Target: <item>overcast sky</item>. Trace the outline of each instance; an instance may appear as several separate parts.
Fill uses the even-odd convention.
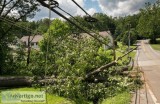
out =
[[[78,4],[82,6],[88,13],[92,15],[93,14],[97,12],[101,12],[107,14],[107,15],[115,17],[120,16],[124,16],[137,13],[139,10],[139,9],[144,7],[145,3],[145,2],[149,2],[153,3],[157,1],[155,0],[75,0]],[[75,16],[76,15],[84,15],[85,13],[76,6],[72,1],[73,0],[55,0],[58,1],[61,8],[65,10],[71,14]],[[45,7],[40,7],[41,11],[37,13],[33,20],[38,20],[43,18],[47,18],[48,16],[48,9],[44,8]],[[52,18],[60,18],[56,14],[52,12]],[[64,14],[67,16],[65,13]],[[63,13],[62,11],[61,13]]]

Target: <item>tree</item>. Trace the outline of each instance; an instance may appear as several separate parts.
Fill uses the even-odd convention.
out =
[[[114,70],[114,67],[109,68],[105,68],[107,69],[106,71],[102,71],[96,74],[90,76],[86,78],[87,74],[108,63],[111,62],[112,58],[111,54],[112,50],[104,50],[101,46],[101,44],[97,43],[92,37],[90,38],[83,38],[85,37],[78,34],[73,34],[68,25],[68,24],[60,20],[56,19],[54,21],[53,19],[51,26],[50,31],[48,30],[44,37],[45,37],[41,44],[40,44],[43,55],[47,55],[48,59],[46,63],[48,67],[46,68],[47,72],[47,75],[50,76],[50,75],[54,76],[57,81],[56,80],[54,85],[48,87],[49,92],[72,99],[73,100],[78,104],[88,103],[85,101],[90,101],[94,103],[94,104],[98,104],[103,98],[107,98],[113,94],[118,90],[119,91],[123,91],[126,86],[120,85],[124,82],[123,78],[125,78],[119,74],[118,74],[116,70]],[[39,67],[40,63],[35,70],[37,69],[41,69],[43,68],[40,68],[45,66],[45,64],[41,65],[43,65]],[[116,82],[118,81],[122,82],[121,84]],[[47,52],[47,48],[48,46],[48,50]],[[41,73],[43,74],[43,70]]]
[[[130,40],[130,45],[132,45],[136,43],[138,35],[137,37],[137,32],[134,28],[132,29],[131,29],[127,31],[122,35],[121,40],[124,45],[128,45],[129,43],[128,43],[130,37]],[[129,34],[130,36],[129,38]]]
[[[135,30],[133,31],[137,33],[137,35],[136,33],[137,39],[139,34],[135,31],[137,31],[137,28],[135,27],[137,27],[140,15],[138,14],[134,14],[136,15],[130,16],[131,15],[124,17],[120,17],[119,19],[115,20],[116,22],[115,21],[116,25],[115,35],[116,39],[122,41],[122,39],[124,36],[126,37],[129,35],[127,33],[129,29],[128,26],[129,23],[131,27],[129,27],[133,30]],[[125,39],[126,40],[129,38]],[[124,35],[128,35],[126,36]]]
[[[51,22],[48,18],[43,18],[45,19],[42,19],[36,22],[37,26],[37,31],[43,34],[47,32],[48,28],[48,27]]]
[[[160,27],[159,25],[160,21],[159,17],[160,13],[160,1],[158,0],[157,1],[156,3],[152,5],[152,4],[148,2],[147,4],[146,2],[146,7],[143,9],[141,9],[141,14],[137,28],[138,31],[140,35],[150,38],[152,43],[157,43],[156,40],[157,37],[159,37],[160,31]]]
[[[8,56],[12,56],[12,54],[10,54],[11,49],[7,46],[10,44],[12,44],[13,40],[15,40],[15,36],[12,34],[16,31],[13,30],[14,26],[15,23],[19,21],[26,21],[26,18],[31,17],[29,18],[33,17],[38,9],[38,7],[37,9],[38,3],[36,1],[30,0],[0,0],[0,56],[1,54],[0,61],[1,65],[0,66],[0,74],[4,74],[3,71],[4,70],[6,70],[7,66],[11,60],[12,59]]]
[[[115,27],[115,22],[113,18],[106,15],[107,14],[100,13],[96,13],[92,16],[98,20],[97,22],[93,23],[95,29],[101,31],[105,31],[110,30],[110,31],[114,36],[116,25]]]
[[[73,17],[75,18],[70,18],[70,20],[71,20],[78,23],[80,25],[84,28],[89,29],[87,30],[102,31],[106,31],[110,30],[113,35],[115,31],[115,26],[114,19],[111,18],[113,17],[108,17],[108,16],[102,13],[96,13],[92,16],[96,19],[98,20],[95,22],[88,22],[84,19],[88,16],[82,16],[84,17],[78,16]],[[72,28],[73,33],[80,33],[84,31],[82,31],[71,25],[70,24],[71,30]]]

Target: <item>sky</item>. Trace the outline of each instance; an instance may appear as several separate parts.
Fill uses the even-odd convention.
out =
[[[117,17],[121,16],[125,16],[134,14],[138,13],[140,8],[144,8],[146,2],[156,3],[156,0],[74,0],[82,7],[91,15],[93,15],[95,13],[99,12],[107,14],[109,16]],[[85,15],[85,13],[75,5],[72,1],[73,0],[56,0],[59,4],[60,7],[74,16],[79,15]],[[44,8],[45,7],[40,7],[41,11],[37,13],[33,20],[39,20],[45,18],[47,18],[49,13],[48,9]],[[61,18],[58,15],[52,12],[52,14],[51,18]],[[66,16],[69,17],[68,15],[57,9],[55,9],[62,13]]]

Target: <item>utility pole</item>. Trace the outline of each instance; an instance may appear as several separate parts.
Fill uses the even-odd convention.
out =
[[[113,39],[113,50],[114,56],[114,60],[116,60],[116,47],[115,43],[116,43],[115,39]]]
[[[29,65],[30,61],[30,56],[31,46],[30,35],[31,35],[29,31],[28,42],[28,47],[27,54],[28,52],[27,57],[27,67]],[[27,29],[29,29],[29,25],[28,24]]]
[[[129,31],[128,34],[129,32],[128,37],[128,50],[130,50],[130,46],[131,40],[130,38],[131,38],[130,34],[131,36],[130,32],[131,24],[129,22],[128,27]]]

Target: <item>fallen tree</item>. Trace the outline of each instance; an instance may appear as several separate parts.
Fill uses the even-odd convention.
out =
[[[35,81],[35,78],[34,77],[30,77],[26,76],[27,77],[21,76],[12,76],[10,77],[0,77],[0,87],[14,87],[27,86],[31,86],[33,84],[39,84],[43,86],[45,83],[50,84],[54,84],[55,81],[56,83],[56,78],[49,77],[43,78],[38,77]],[[118,59],[114,61],[102,66],[99,68],[87,74],[85,78],[81,77],[78,78],[82,80],[83,80],[83,81],[95,83],[100,82],[104,82],[105,80],[105,78],[101,77],[96,78],[95,76],[95,78],[91,78],[91,76],[103,71],[108,69],[110,67],[116,65],[118,61],[130,53],[134,50],[138,48],[137,47],[135,48],[134,48],[122,56],[117,58]],[[124,67],[120,70],[123,71],[119,73],[123,73],[123,72],[128,70],[128,66]],[[64,79],[63,79],[64,81],[66,80]]]

